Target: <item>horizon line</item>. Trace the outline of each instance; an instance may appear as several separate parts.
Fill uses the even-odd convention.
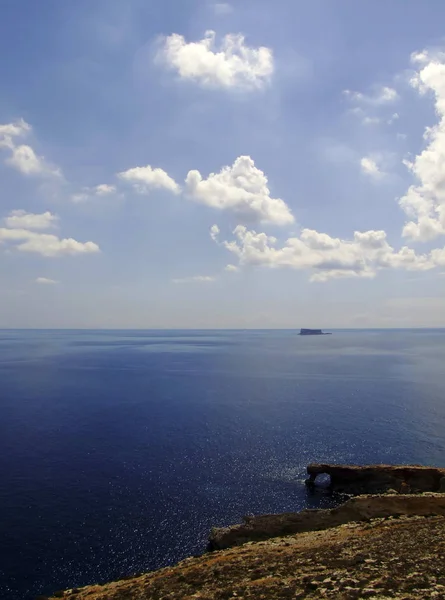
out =
[[[0,331],[299,331],[301,327],[0,327]],[[319,327],[315,328],[330,331],[352,331],[375,330],[441,330],[445,329],[445,324],[438,326],[384,327],[371,326],[367,327]]]

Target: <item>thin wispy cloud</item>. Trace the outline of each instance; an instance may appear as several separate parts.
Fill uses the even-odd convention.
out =
[[[56,280],[50,278],[44,277],[37,277],[34,282],[40,285],[54,285],[58,283]]]
[[[226,2],[217,2],[212,5],[212,7],[216,15],[220,16],[224,16],[230,14],[234,11],[234,9],[232,5]]]
[[[174,278],[170,281],[175,284],[201,283],[210,283],[215,282],[216,278],[212,276],[198,275],[195,276],[186,277],[180,278]]]

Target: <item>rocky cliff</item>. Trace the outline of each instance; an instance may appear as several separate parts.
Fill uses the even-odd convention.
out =
[[[304,510],[300,512],[245,517],[243,523],[224,528],[216,528],[212,530],[209,543],[209,550],[223,549],[253,541],[258,541],[281,536],[331,528],[343,524],[393,516],[417,516],[440,515],[445,516],[445,494],[436,494],[431,493],[423,495],[386,495],[374,496],[370,495],[353,498],[336,508],[325,510]]]
[[[445,492],[445,469],[415,465],[371,465],[363,466],[326,464],[312,463],[307,468],[308,478],[306,482],[309,487],[316,484],[317,476],[324,474],[329,475],[331,488],[335,491],[354,495],[363,494],[380,494],[390,491],[395,491],[406,494],[428,492]]]
[[[379,518],[363,523],[351,523],[317,532],[309,532],[276,538],[263,542],[255,542],[185,560],[175,566],[137,577],[104,585],[95,585],[59,593],[55,598],[70,600],[208,600],[250,599],[291,600],[315,599],[350,600],[370,598],[385,600],[396,598],[402,600],[445,599],[445,517],[421,517]]]
[[[74,600],[157,600],[178,599],[227,600],[231,598],[276,599],[330,598],[339,600],[400,598],[404,600],[434,598],[445,600],[445,493],[445,469],[410,466],[377,465],[362,467],[346,465],[311,464],[308,468],[308,487],[315,485],[318,474],[327,473],[331,479],[331,488],[352,494],[364,491],[368,494],[351,498],[336,508],[329,510],[308,510],[297,513],[246,517],[241,524],[212,530],[209,549],[216,550],[200,557],[187,559],[175,566],[104,585],[95,585],[58,592],[53,597]]]

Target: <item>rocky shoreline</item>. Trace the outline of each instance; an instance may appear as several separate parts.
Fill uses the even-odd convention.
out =
[[[318,474],[329,474],[331,490],[358,494],[336,508],[328,510],[307,510],[296,513],[248,517],[240,524],[212,530],[209,545],[210,552],[199,557],[187,559],[175,566],[104,585],[95,585],[58,592],[52,597],[73,600],[154,600],[177,599],[226,600],[230,598],[293,598],[333,598],[340,599],[371,598],[384,599],[445,598],[445,469],[431,467],[378,465],[369,466],[329,465],[308,465],[308,487],[316,485]]]
[[[216,528],[212,530],[209,543],[209,550],[217,550],[224,549],[254,541],[262,541],[277,537],[327,529],[352,522],[361,522],[379,518],[439,515],[445,517],[445,494],[428,493],[421,495],[366,495],[353,498],[336,508],[325,510],[306,510],[296,513],[286,513],[275,515],[264,515],[249,517],[244,517],[244,523],[224,528]]]

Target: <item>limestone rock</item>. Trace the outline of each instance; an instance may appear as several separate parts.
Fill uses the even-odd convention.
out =
[[[317,476],[321,474],[326,474],[330,476],[331,488],[335,491],[353,495],[386,493],[390,490],[395,490],[400,493],[445,492],[445,468],[426,467],[417,465],[401,465],[397,466],[387,465],[371,465],[363,466],[326,464],[312,463],[307,468],[309,479],[305,482],[310,486],[315,484]]]
[[[445,550],[445,517],[402,517],[398,519],[370,521],[370,525],[360,524],[353,528],[342,526],[318,532],[309,532],[224,550],[183,561],[177,565],[130,579],[68,591],[60,596],[67,600],[189,600],[193,598],[204,600],[227,600],[234,598],[245,600],[314,600],[322,598],[341,600],[356,598],[414,600],[445,599],[445,561],[443,557]],[[256,577],[249,577],[253,571]]]
[[[223,528],[213,528],[209,540],[209,550],[216,550],[244,544],[253,541],[257,541],[304,532],[321,530],[353,522],[404,515],[445,515],[445,495],[432,493],[427,495],[365,495],[352,498],[335,509],[305,510],[300,512],[269,515],[249,516],[243,523]]]

